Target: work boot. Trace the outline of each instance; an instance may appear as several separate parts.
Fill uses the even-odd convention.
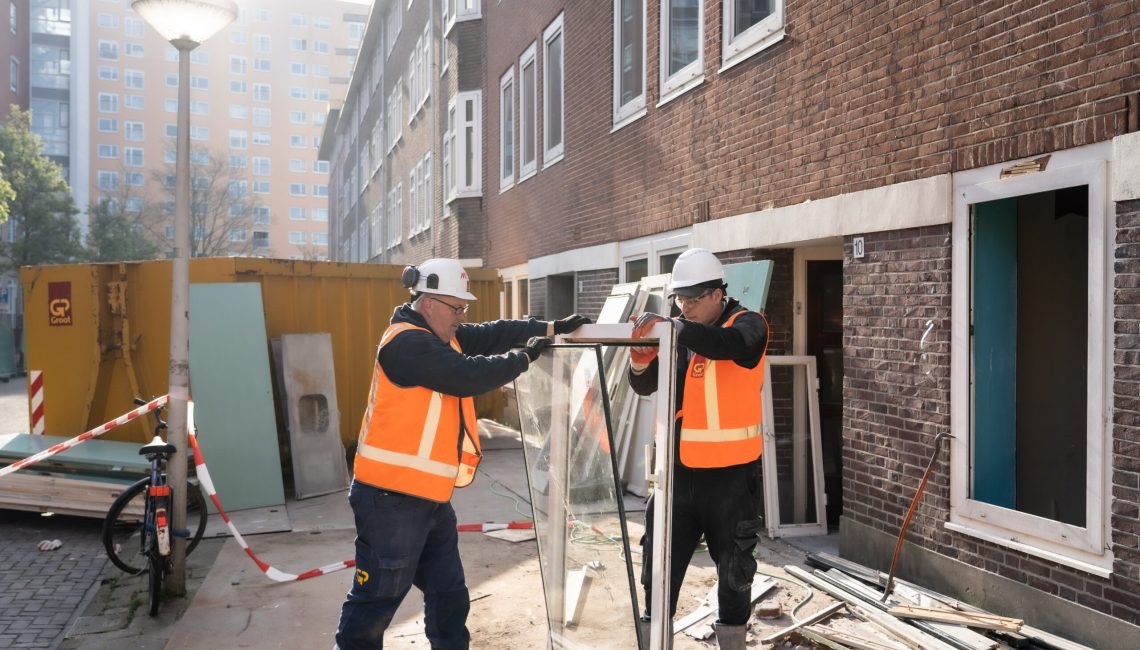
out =
[[[746,646],[746,639],[747,625],[725,625],[717,621],[713,626],[718,644],[719,650],[744,650]]]

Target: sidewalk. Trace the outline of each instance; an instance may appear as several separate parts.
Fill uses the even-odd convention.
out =
[[[267,578],[233,539],[204,540],[192,556],[187,598],[170,600],[154,620],[145,615],[145,578],[120,576],[108,580],[60,647],[64,649],[136,648],[214,650],[221,648],[331,648],[341,604],[353,575],[350,569],[298,582],[276,583]],[[535,541],[508,542],[477,533],[460,533],[460,545],[472,601],[469,623],[474,647],[503,650],[527,647],[545,647],[547,635],[543,592]],[[292,525],[292,532],[245,536],[256,556],[284,572],[297,573],[353,557],[354,526],[345,491],[286,505]],[[511,448],[488,449],[474,485],[457,491],[453,501],[461,523],[520,521],[528,511],[526,478],[521,448]],[[386,649],[423,649],[428,645],[423,633],[422,598],[414,588],[397,614],[386,636]],[[696,559],[686,579],[679,615],[694,609],[716,579],[708,557]],[[766,540],[761,543],[761,571],[778,571],[786,563],[802,564],[803,554],[783,543]],[[716,647],[678,634],[674,647],[681,649]],[[812,602],[808,612],[828,604]],[[630,533],[635,542],[640,535],[640,528]]]

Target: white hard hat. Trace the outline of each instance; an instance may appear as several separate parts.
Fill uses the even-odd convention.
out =
[[[682,253],[677,259],[674,265],[669,286],[669,295],[698,296],[707,288],[723,288],[725,274],[722,264],[714,254],[704,248],[692,248]]]
[[[432,258],[417,266],[406,266],[402,276],[403,285],[413,294],[421,293],[445,295],[467,300],[476,300],[476,296],[469,291],[469,277],[458,260],[439,258]]]

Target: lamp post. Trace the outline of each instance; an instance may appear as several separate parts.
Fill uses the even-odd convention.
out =
[[[189,395],[189,263],[191,244],[189,202],[190,151],[189,127],[190,51],[232,22],[237,17],[237,5],[231,0],[132,0],[131,7],[179,52],[178,102],[176,164],[176,199],[174,251],[172,270],[170,350],[168,393],[168,442],[177,448],[176,461],[167,467],[169,484],[175,486],[173,503],[172,524],[174,530],[186,530],[186,492],[184,488],[187,480],[187,403]],[[173,536],[172,571],[167,584],[168,590],[177,595],[185,594],[185,537]]]

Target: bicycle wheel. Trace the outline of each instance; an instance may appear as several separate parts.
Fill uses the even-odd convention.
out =
[[[153,548],[147,553],[148,575],[149,616],[154,616],[158,614],[160,603],[162,583],[165,571],[166,558],[159,555],[157,548]],[[157,540],[152,539],[150,543],[153,546],[157,546]]]
[[[116,567],[130,574],[139,574],[146,570],[148,560],[144,546],[143,531],[143,519],[150,477],[146,476],[133,484],[117,497],[110,507],[104,520],[101,534],[103,545],[109,558]],[[188,482],[187,499],[187,527],[191,533],[187,541],[187,554],[193,551],[203,535],[208,515],[204,498],[197,486]]]

